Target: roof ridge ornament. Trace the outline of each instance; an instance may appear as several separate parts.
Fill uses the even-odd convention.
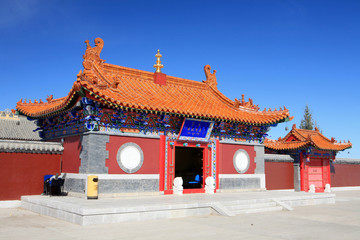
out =
[[[161,60],[162,54],[161,56],[160,51],[158,48],[157,53],[155,56],[157,58],[156,63],[156,65],[155,63],[153,67],[157,70],[154,72],[161,73],[161,68],[163,68],[163,64],[161,64]]]
[[[53,95],[51,95],[46,98],[46,99],[49,104],[53,99]]]
[[[218,71],[214,70],[213,69],[213,73],[211,73],[211,66],[209,65],[205,65],[204,67],[204,71],[206,76],[206,80],[204,81],[203,82],[211,86],[216,88],[217,86],[216,72]]]
[[[242,94],[242,98],[243,99],[239,100],[236,98],[235,97],[234,106],[237,108],[241,106],[245,108],[247,108],[257,111],[261,108],[257,105],[253,104],[253,101],[250,97],[248,102],[245,101],[245,96],[246,95]]]
[[[85,41],[87,47],[84,55],[83,56],[84,60],[83,62],[83,66],[85,70],[90,70],[92,66],[93,63],[95,62],[99,64],[100,64],[106,61],[101,59],[100,58],[100,54],[102,50],[104,45],[104,41],[100,38],[96,38],[94,41],[95,45],[95,47],[91,47],[88,40]]]
[[[162,54],[161,56],[160,51],[158,48],[157,53],[155,56],[157,58],[156,62],[153,66],[156,70],[153,76],[154,80],[154,83],[161,85],[166,85],[166,78],[167,80],[166,74],[165,74],[161,72],[161,68],[163,68],[163,64],[161,64],[161,60]]]

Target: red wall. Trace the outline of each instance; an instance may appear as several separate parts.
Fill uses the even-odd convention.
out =
[[[44,175],[60,173],[60,163],[61,155],[21,153],[0,153],[0,161],[1,165],[0,172],[0,200],[20,200],[22,195],[40,195],[43,191],[43,183]]]
[[[293,163],[291,162],[265,162],[265,170],[266,186],[267,190],[292,189],[294,189],[294,176]]]
[[[131,142],[135,143],[140,146],[142,150],[144,155],[144,159],[142,167],[134,174],[159,174],[159,159],[160,141],[159,139],[143,138],[130,137],[114,136],[110,136],[109,144],[107,142],[106,148],[109,152],[109,159],[106,160],[106,165],[108,168],[108,174],[128,174],[121,169],[118,164],[116,157],[117,157],[117,153],[119,149],[122,145],[126,143]]]
[[[255,169],[256,165],[254,161],[256,154],[254,150],[254,146],[243,145],[233,144],[220,144],[219,151],[220,158],[219,161],[219,174],[238,174],[238,173],[235,168],[233,163],[233,159],[234,155],[237,150],[241,149],[245,150],[248,154],[250,158],[250,164],[249,168],[245,174],[254,174]]]
[[[62,162],[62,172],[69,173],[79,173],[79,169],[81,162],[80,157],[81,145],[80,136],[71,136],[73,137],[68,137],[64,138],[64,140],[63,144],[64,148]]]
[[[331,169],[331,187],[337,187],[356,186],[360,186],[360,165],[356,164],[332,164]],[[334,172],[335,169],[335,174]]]

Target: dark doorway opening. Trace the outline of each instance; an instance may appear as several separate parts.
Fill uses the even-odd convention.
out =
[[[203,187],[203,148],[181,147],[175,147],[175,177],[182,177],[183,181],[183,189],[194,189]]]

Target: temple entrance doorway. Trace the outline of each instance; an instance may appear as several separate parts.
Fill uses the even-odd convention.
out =
[[[192,193],[191,189],[203,189],[203,178],[204,170],[203,172],[204,164],[204,148],[188,147],[175,147],[175,177],[182,177],[183,183],[184,193]]]
[[[301,175],[301,191],[309,192],[311,185],[314,185],[315,189],[315,192],[324,192],[325,190],[326,184],[331,184],[330,167],[329,162],[330,162],[329,158],[316,158],[312,157],[307,163],[305,160],[302,160]]]
[[[313,184],[315,187],[315,191],[318,192],[323,192],[325,187],[323,180],[323,168],[322,159],[312,159],[309,164],[308,171],[308,178],[309,186],[311,186]]]

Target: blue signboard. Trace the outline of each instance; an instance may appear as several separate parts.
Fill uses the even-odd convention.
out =
[[[184,121],[182,128],[179,135],[179,140],[186,140],[201,141],[208,140],[210,136],[214,123],[215,122],[205,120],[191,119],[186,118]]]

